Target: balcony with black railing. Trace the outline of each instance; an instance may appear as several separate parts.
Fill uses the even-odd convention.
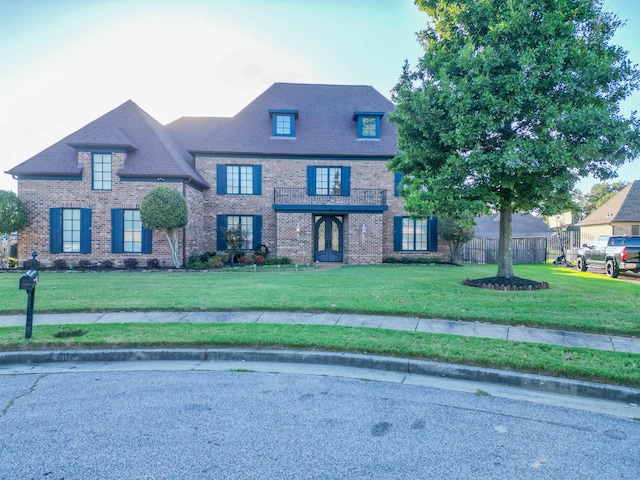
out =
[[[353,212],[379,212],[387,210],[387,190],[373,189],[349,189],[349,195],[309,195],[306,188],[275,188],[274,192],[273,209],[280,211],[315,211],[342,212],[346,213]]]

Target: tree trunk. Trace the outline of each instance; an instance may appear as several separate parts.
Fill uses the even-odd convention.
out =
[[[178,233],[176,229],[165,229],[165,233],[167,237],[169,244],[173,261],[175,266],[177,269],[181,267],[179,256],[179,244]]]
[[[499,277],[512,278],[514,275],[513,271],[512,236],[512,211],[511,207],[502,207],[499,212],[500,216],[499,251],[498,255],[499,257],[498,271],[497,276]]]

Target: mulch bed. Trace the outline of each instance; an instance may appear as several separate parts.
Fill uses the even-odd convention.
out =
[[[547,289],[550,285],[546,282],[539,282],[518,277],[513,277],[509,278],[503,277],[487,277],[489,278],[475,279],[465,279],[462,284],[469,286],[494,290],[509,291],[525,291]]]

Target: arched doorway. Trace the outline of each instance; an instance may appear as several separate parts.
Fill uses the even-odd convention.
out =
[[[321,216],[316,218],[314,226],[314,257],[315,261],[324,262],[343,262],[343,221],[341,216]]]

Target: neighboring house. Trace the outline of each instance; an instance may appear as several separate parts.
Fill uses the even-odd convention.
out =
[[[536,238],[541,237],[548,238],[556,232],[552,229],[545,223],[544,218],[538,217],[531,214],[512,214],[512,238]],[[486,215],[475,218],[476,225],[475,228],[475,237],[488,238],[499,238],[499,234],[500,214],[494,214],[492,215]]]
[[[632,235],[640,235],[640,180],[636,180],[628,185],[609,200],[577,224],[580,226],[583,237],[582,243],[589,244],[592,239],[601,235],[619,235],[623,234]]]
[[[138,209],[143,196],[157,184],[173,185],[186,198],[190,220],[181,237],[183,262],[192,254],[226,249],[223,232],[229,227],[241,226],[247,252],[266,244],[270,255],[285,256],[297,263],[315,262],[380,263],[385,255],[434,255],[437,250],[437,217],[418,222],[410,219],[396,190],[399,177],[385,167],[398,148],[395,126],[387,121],[394,104],[370,86],[317,85],[276,83],[232,118],[183,117],[164,127],[130,100],[7,172],[18,179],[18,194],[29,210],[30,224],[20,232],[19,260],[28,259],[35,248],[44,263],[63,258],[70,264],[84,259],[96,264],[106,259],[121,264],[126,257],[138,258],[140,263],[156,258],[170,266],[171,258],[166,238],[141,226]]]

